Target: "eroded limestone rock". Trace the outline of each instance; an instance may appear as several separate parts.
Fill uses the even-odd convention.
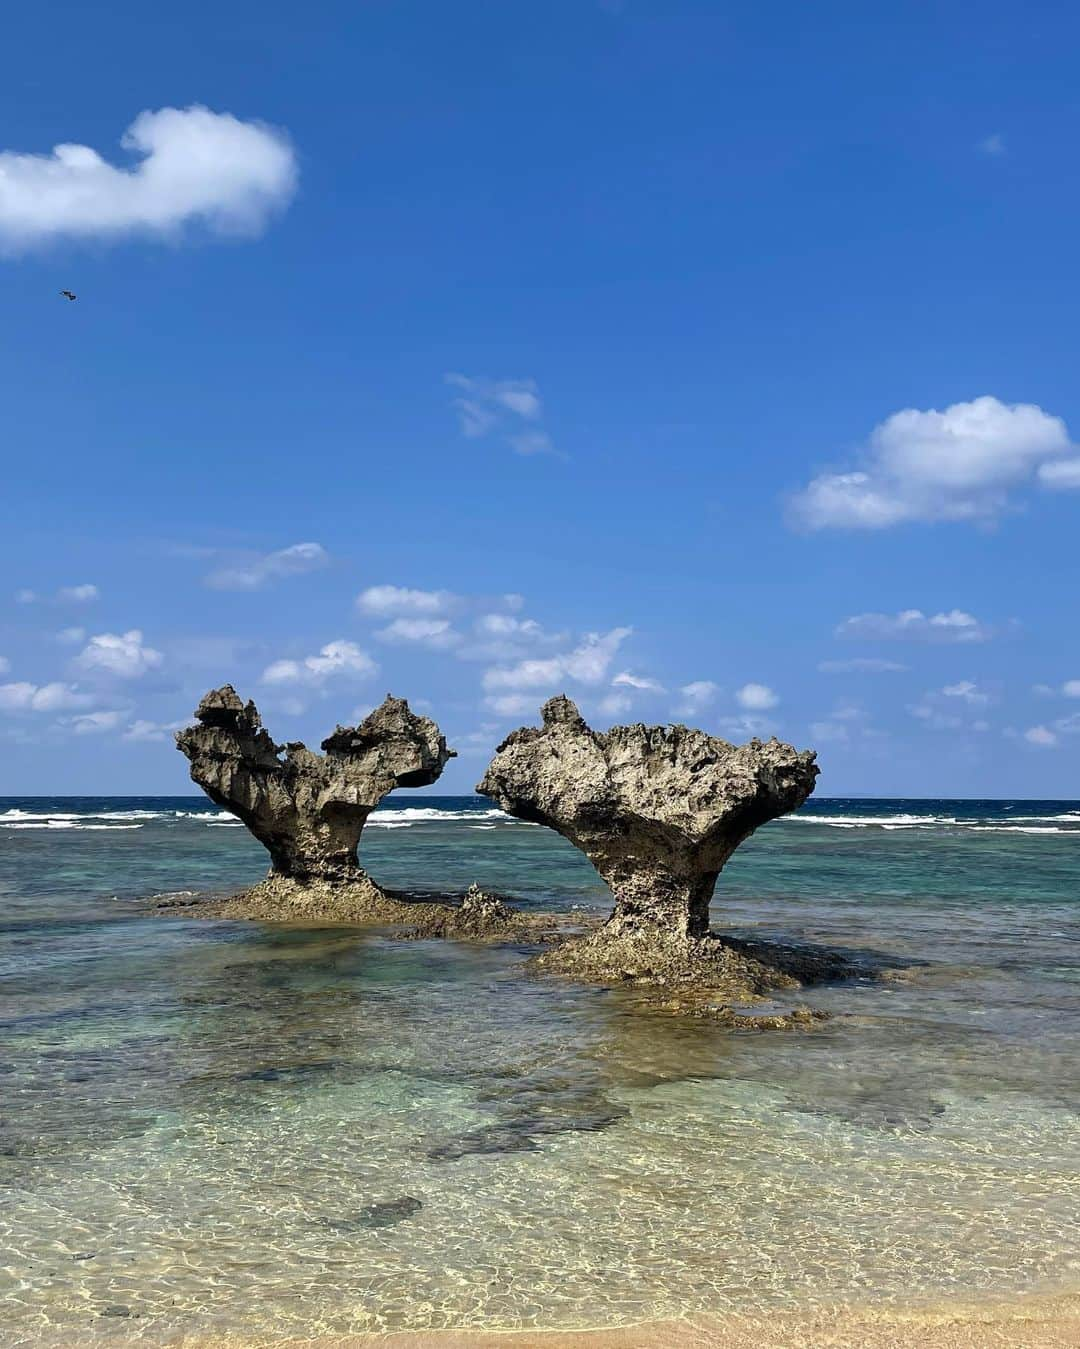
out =
[[[799,751],[774,739],[736,746],[687,726],[617,726],[602,734],[589,728],[570,699],[560,695],[543,705],[541,727],[515,730],[499,747],[478,789],[513,816],[553,828],[586,854],[613,892],[616,907],[607,923],[596,932],[543,958],[545,963],[579,971],[669,981],[692,979],[748,988],[755,992],[798,984],[798,979],[708,938],[709,904],[718,874],[738,845],[763,823],[799,807],[811,793],[818,772],[813,751]]]
[[[322,742],[323,754],[315,753],[299,742],[277,745],[263,727],[254,702],[244,703],[230,685],[208,692],[196,711],[197,723],[176,734],[177,746],[190,761],[192,779],[220,806],[236,815],[271,854],[271,872],[265,884],[284,891],[290,882],[324,891],[333,886],[368,887],[378,893],[359,865],[357,852],[360,836],[371,810],[393,789],[434,784],[452,754],[434,721],[412,714],[405,700],[389,697],[357,727],[339,727]]]

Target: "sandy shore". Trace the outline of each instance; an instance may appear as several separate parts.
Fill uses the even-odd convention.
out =
[[[1080,1345],[1080,1295],[1054,1298],[1033,1298],[989,1305],[973,1303],[931,1307],[714,1318],[697,1317],[608,1330],[550,1331],[446,1331],[373,1335],[320,1335],[285,1337],[208,1332],[159,1338],[144,1325],[111,1326],[88,1336],[42,1336],[31,1343],[53,1349],[81,1346],[135,1344],[163,1349],[1029,1349],[1078,1349]]]

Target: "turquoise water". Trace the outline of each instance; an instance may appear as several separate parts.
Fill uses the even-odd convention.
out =
[[[837,1014],[816,1032],[739,1034],[641,1009],[629,995],[523,974],[524,949],[395,940],[391,934],[336,928],[312,931],[145,916],[139,902],[152,893],[232,889],[261,875],[266,857],[245,831],[199,798],[0,801],[0,1343],[156,1340],[181,1332],[312,1333],[408,1328],[609,1325],[677,1314],[1060,1291],[1080,1286],[1080,1062],[1080,803],[824,801],[758,832],[726,868],[713,912],[717,926],[841,947],[908,972],[898,981],[858,980],[793,997]],[[585,859],[549,831],[504,820],[482,800],[401,795],[375,816],[363,839],[364,864],[385,884],[460,890],[475,880],[538,908],[604,907],[605,893]]]

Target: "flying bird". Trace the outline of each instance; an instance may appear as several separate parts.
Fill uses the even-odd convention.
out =
[[[70,301],[76,301],[76,294],[68,290],[63,290],[59,293]]]

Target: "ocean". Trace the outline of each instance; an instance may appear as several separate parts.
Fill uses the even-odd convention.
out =
[[[0,806],[0,1344],[94,1335],[151,1344],[177,1334],[303,1334],[439,1328],[612,1326],[685,1314],[893,1305],[1075,1291],[1080,1283],[1080,801],[821,800],[758,831],[721,875],[713,910],[716,928],[838,947],[894,973],[782,996],[835,1014],[813,1032],[732,1033],[710,1022],[643,1010],[630,995],[523,972],[523,948],[417,940],[346,928],[301,929],[151,916],[143,903],[152,894],[232,890],[261,876],[267,857],[245,830],[202,798],[2,798]],[[475,880],[535,909],[604,910],[608,896],[586,859],[549,830],[510,821],[483,800],[400,793],[370,819],[361,860],[389,886],[461,891]]]

